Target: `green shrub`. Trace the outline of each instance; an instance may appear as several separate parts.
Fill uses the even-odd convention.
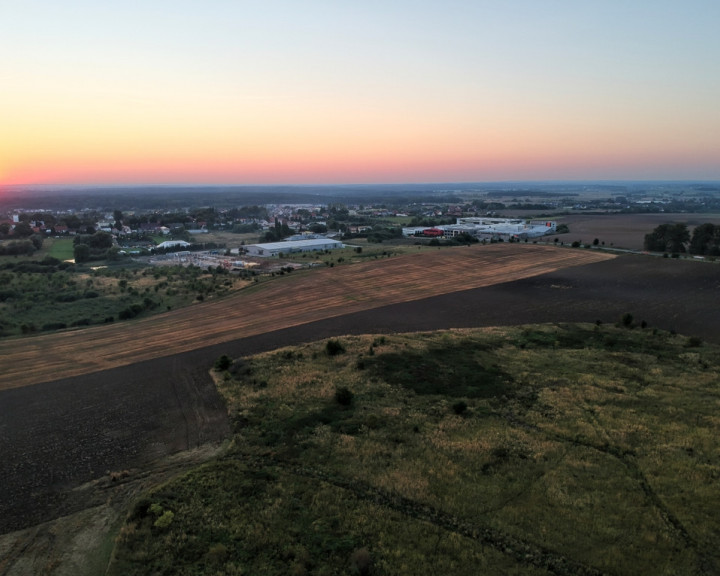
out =
[[[341,354],[345,352],[346,350],[343,344],[338,340],[331,339],[327,341],[326,346],[326,352],[329,356],[333,356]]]
[[[221,372],[229,369],[232,364],[232,359],[226,355],[221,355],[215,362],[214,366],[215,370]]]
[[[461,415],[465,413],[467,409],[467,403],[461,400],[456,402],[452,405],[452,406],[454,413],[458,415]]]
[[[66,323],[60,322],[51,322],[53,323],[48,323],[43,325],[41,329],[43,331],[50,331],[63,329],[67,328],[67,327]]]
[[[174,518],[174,514],[171,510],[167,510],[154,522],[153,526],[159,529],[164,529],[170,526]]]
[[[335,392],[335,398],[338,403],[343,406],[350,406],[352,403],[354,398],[354,394],[349,388],[345,387],[338,387]]]

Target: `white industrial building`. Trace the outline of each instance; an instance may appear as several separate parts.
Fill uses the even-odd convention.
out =
[[[456,224],[435,226],[431,230],[442,230],[445,237],[453,237],[465,233],[482,238],[504,237],[533,238],[556,232],[556,221],[535,221],[519,219],[476,217],[456,218]],[[403,228],[403,235],[408,236],[422,236],[427,227],[415,227],[411,228]]]
[[[285,255],[294,253],[331,250],[343,247],[343,243],[339,241],[326,238],[313,238],[311,239],[255,244],[244,246],[248,256],[269,257],[281,254]]]
[[[187,248],[191,244],[185,241],[178,240],[176,241],[165,241],[157,245],[156,248],[160,249],[179,248]]]

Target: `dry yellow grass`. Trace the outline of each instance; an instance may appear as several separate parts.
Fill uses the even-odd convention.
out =
[[[249,290],[242,290],[228,298],[204,303],[127,324],[102,326],[0,342],[0,356],[3,360],[0,389],[8,389],[103,370],[306,323],[387,305],[506,282],[551,272],[563,268],[602,261],[614,257],[598,251],[561,249],[550,246],[499,244],[487,246],[461,247],[390,258],[348,266],[293,273]]]

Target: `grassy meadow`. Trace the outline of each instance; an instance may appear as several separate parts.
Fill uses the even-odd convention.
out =
[[[618,325],[547,325],[395,335],[343,337],[240,359],[219,358],[213,373],[234,424],[234,437],[223,455],[152,490],[136,503],[119,533],[108,574],[456,574],[714,574],[720,569],[717,543],[720,530],[719,360],[718,349],[700,340],[635,326],[628,316]]]
[[[44,244],[49,244],[49,248],[47,250],[43,249],[45,255],[63,261],[74,261],[74,246],[72,238],[59,239],[45,240]]]

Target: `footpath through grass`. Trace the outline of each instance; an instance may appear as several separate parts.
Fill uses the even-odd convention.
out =
[[[234,440],[225,455],[152,491],[134,507],[119,535],[110,574],[613,574],[717,574],[720,567],[717,539],[720,529],[720,449],[718,440],[720,393],[718,349],[695,339],[637,327],[623,326],[551,325],[384,336],[344,337],[242,359],[219,359],[215,373],[235,426]]]

